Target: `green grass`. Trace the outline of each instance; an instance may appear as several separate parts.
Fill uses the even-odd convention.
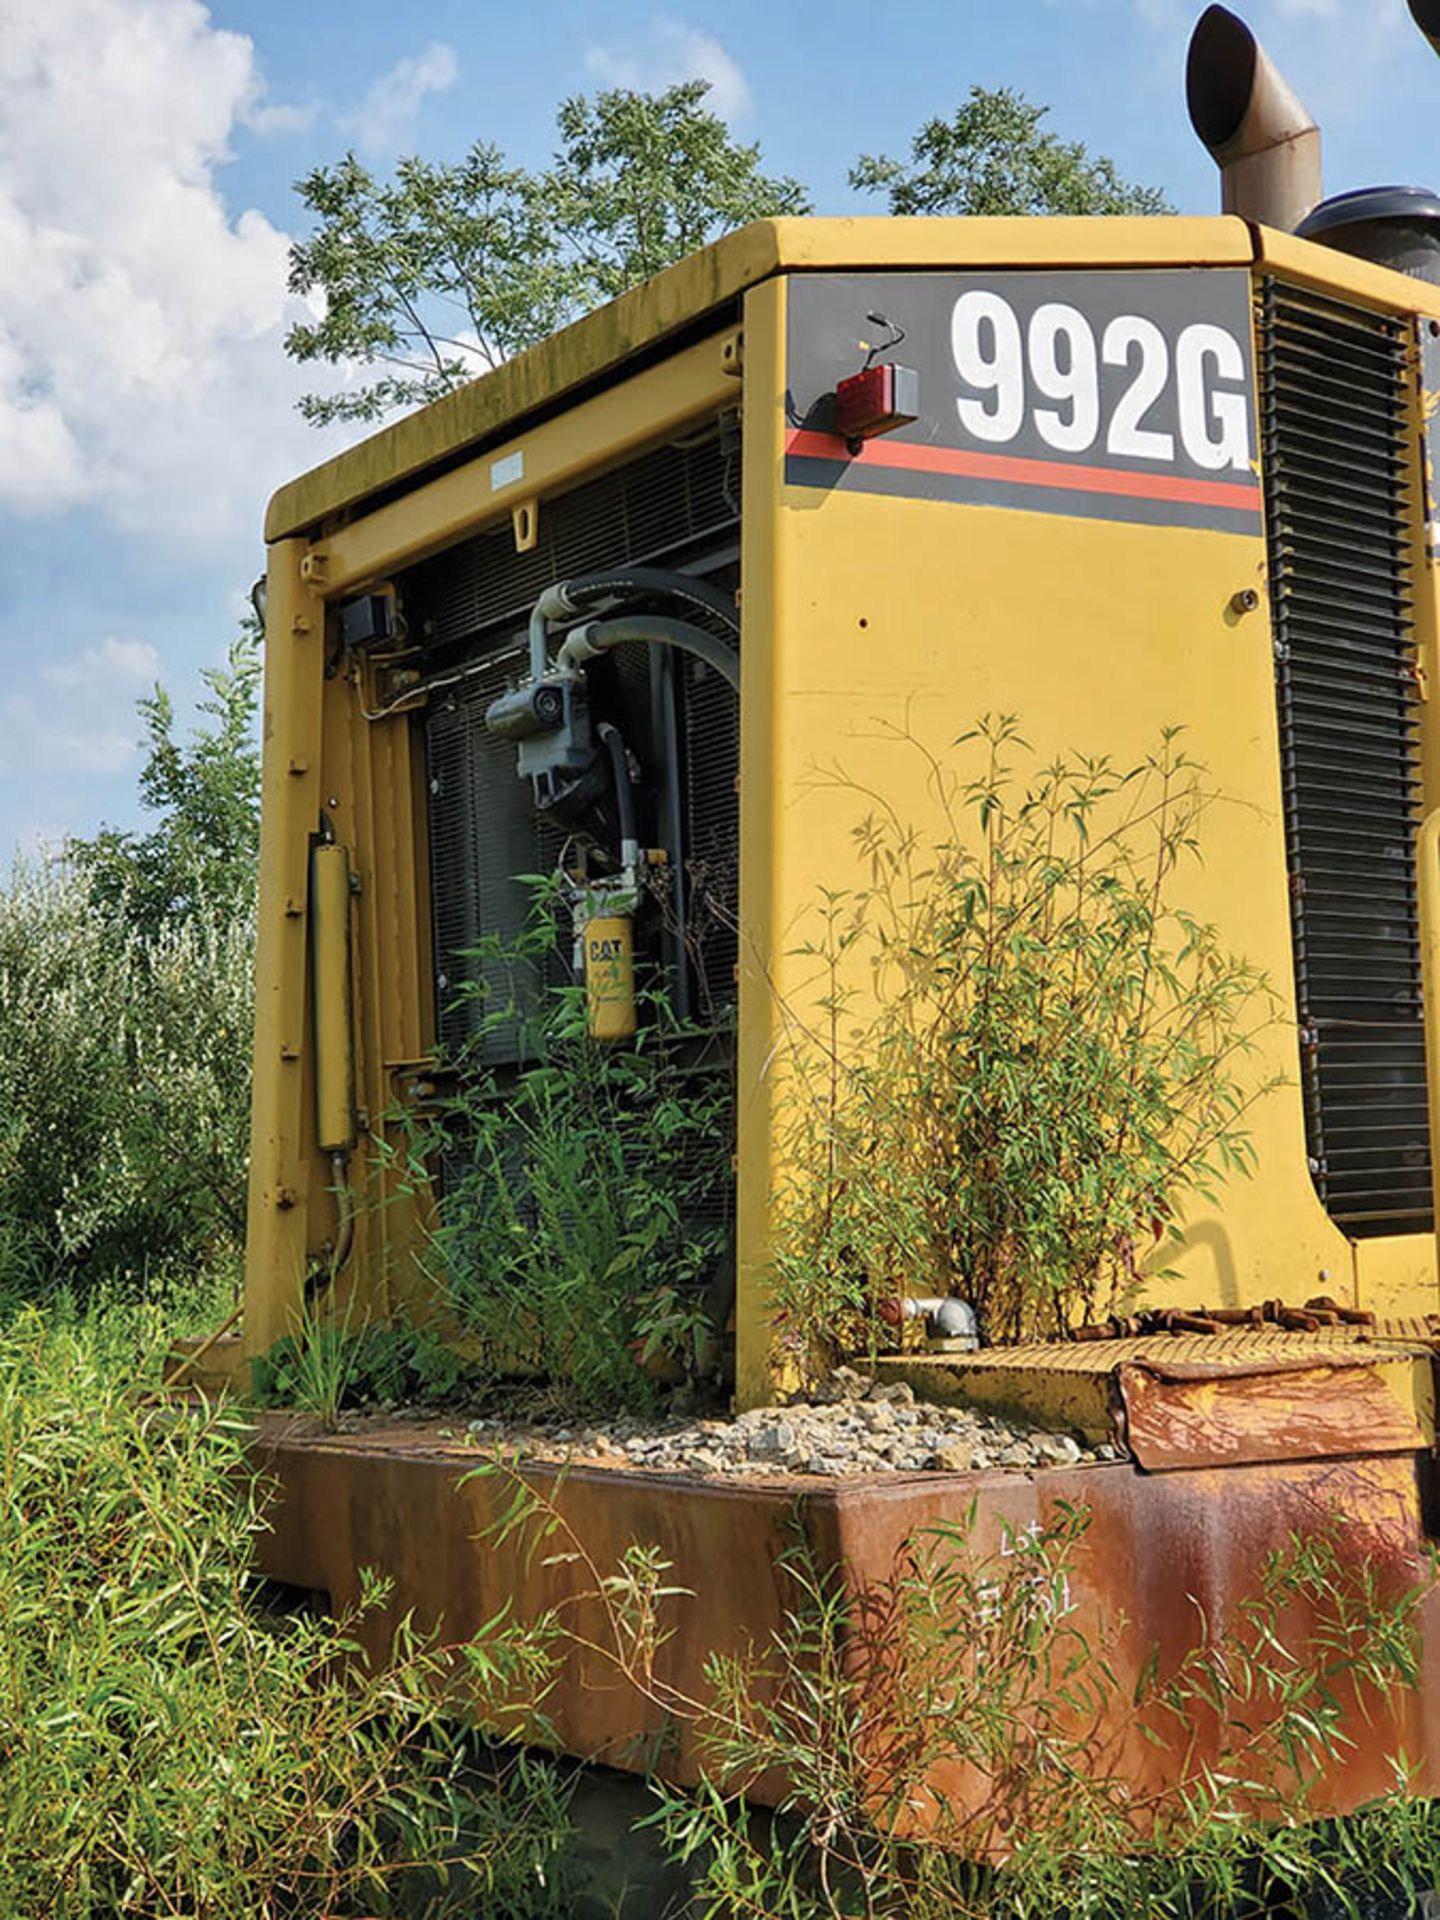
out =
[[[58,1290],[44,1308],[12,1306],[0,1330],[0,1917],[94,1920],[174,1915],[191,1920],[305,1920],[305,1916],[477,1914],[510,1920],[565,1913],[555,1858],[567,1832],[566,1797],[551,1766],[513,1748],[479,1776],[474,1738],[440,1710],[452,1656],[400,1625],[388,1659],[370,1668],[357,1654],[354,1620],[278,1608],[249,1571],[253,1536],[264,1523],[257,1486],[245,1468],[246,1424],[238,1410],[175,1406],[133,1389],[154,1378],[169,1335],[214,1324],[234,1280],[224,1272],[130,1296],[99,1293],[80,1304]],[[383,1605],[384,1589],[371,1582],[364,1607]]]

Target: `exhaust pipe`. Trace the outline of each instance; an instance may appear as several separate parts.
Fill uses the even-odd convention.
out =
[[[1250,29],[1226,7],[1211,4],[1199,20],[1190,39],[1185,83],[1191,124],[1221,170],[1223,212],[1291,232],[1322,197],[1321,135],[1315,122],[1265,54]],[[1440,0],[1409,0],[1423,31],[1422,13],[1440,20]]]
[[[1440,0],[1409,0],[1410,12],[1416,25],[1429,41],[1433,49],[1440,55]]]

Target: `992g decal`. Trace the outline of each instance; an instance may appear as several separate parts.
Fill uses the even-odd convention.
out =
[[[1241,270],[796,276],[790,281],[787,481],[792,485],[889,493],[1068,514],[1259,533],[1261,500],[1254,469],[1254,382],[1248,275]],[[919,417],[863,444],[839,440],[827,411],[835,384],[857,369],[879,313],[905,336],[893,353],[919,374]]]
[[[1033,310],[1023,338],[1017,312],[1003,296],[987,288],[973,288],[956,299],[951,318],[952,354],[962,388],[955,401],[963,428],[977,441],[1009,443],[1019,435],[1028,408],[1036,433],[1049,447],[1069,453],[1088,453],[1100,443],[1108,455],[1175,464],[1177,434],[1148,425],[1172,379],[1184,456],[1204,470],[1248,470],[1250,458],[1249,403],[1242,350],[1233,332],[1209,322],[1193,322],[1181,329],[1173,347],[1159,324],[1139,313],[1121,314],[1109,320],[1099,338],[1085,314],[1069,303],[1048,300]],[[1108,382],[1113,408],[1102,422],[1102,366],[1123,369],[1129,382]]]

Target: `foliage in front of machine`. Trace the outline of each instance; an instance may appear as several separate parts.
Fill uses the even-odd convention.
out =
[[[789,1554],[794,1606],[768,1649],[711,1658],[695,1728],[706,1781],[695,1794],[662,1786],[658,1821],[672,1850],[695,1865],[711,1913],[745,1912],[761,1920],[1255,1920],[1264,1916],[1326,1912],[1341,1920],[1407,1912],[1440,1863],[1440,1832],[1404,1798],[1405,1764],[1393,1753],[1395,1790],[1349,1822],[1315,1818],[1325,1781],[1365,1726],[1374,1738],[1418,1673],[1415,1618],[1427,1585],[1386,1592],[1376,1570],[1343,1551],[1341,1520],[1321,1521],[1267,1557],[1223,1621],[1200,1617],[1194,1644],[1162,1674],[1158,1653],[1125,1695],[1117,1671],[1123,1623],[1088,1620],[1072,1600],[1071,1578],[1086,1550],[1089,1515],[1062,1506],[1054,1519],[984,1548],[975,1516],[934,1525],[909,1541],[888,1581],[859,1594],[800,1546]],[[750,1785],[783,1777],[790,1820],[757,1828],[744,1797]]]
[[[247,1467],[247,1430],[232,1411],[158,1403],[136,1394],[130,1367],[108,1368],[86,1332],[52,1324],[31,1310],[0,1331],[0,1746],[0,1913],[70,1920],[151,1920],[163,1914],[202,1920],[340,1920],[344,1916],[485,1914],[527,1920],[573,1912],[555,1859],[568,1831],[566,1786],[551,1766],[515,1750],[487,1758],[443,1710],[453,1657],[403,1624],[372,1666],[357,1651],[361,1617],[384,1606],[384,1590],[368,1579],[359,1609],[337,1619],[309,1609],[280,1611],[251,1569],[256,1536],[263,1528],[264,1485]],[[490,1659],[509,1673],[507,1647],[497,1638]]]
[[[538,900],[527,931],[517,943],[490,942],[477,951],[482,1017],[448,1095],[408,1138],[409,1165],[417,1184],[442,1168],[442,1189],[425,1260],[438,1298],[461,1336],[471,1395],[520,1374],[562,1409],[578,1412],[653,1408],[663,1385],[707,1385],[716,1376],[731,1273],[730,1203],[733,1108],[728,1037],[680,1021],[662,990],[640,988],[640,1024],[633,1040],[608,1046],[590,1037],[584,987],[561,985],[534,995],[536,972],[557,941],[553,882],[534,881]],[[521,1066],[509,1068],[487,1062],[485,1037],[522,1020]]]
[[[1202,817],[1219,800],[1171,732],[1141,764],[1071,757],[1036,765],[1012,718],[988,720],[939,757],[907,734],[895,741],[923,759],[938,827],[927,835],[873,793],[853,835],[868,878],[858,890],[824,895],[819,935],[801,951],[814,962],[814,1003],[795,1007],[782,1118],[788,1171],[778,1195],[772,1284],[778,1343],[802,1367],[820,1354],[875,1348],[878,1308],[894,1295],[964,1296],[989,1342],[1053,1335],[1137,1296],[1161,1242],[1178,1230],[1185,1204],[1254,1165],[1247,1114],[1276,1082],[1253,1062],[1257,1034],[1276,1017],[1266,980],[1174,898],[1186,862],[1198,858]],[[838,772],[837,790],[858,791]]]
[[[675,1685],[663,1654],[692,1598],[657,1547],[632,1543],[614,1567],[598,1561],[565,1504],[498,1451],[468,1477],[495,1483],[491,1544],[518,1540],[574,1581],[574,1594],[518,1636],[532,1647],[526,1670],[532,1687],[571,1655],[632,1693],[648,1721],[685,1732],[700,1778],[692,1789],[657,1779],[653,1826],[694,1877],[696,1912],[770,1920],[1258,1920],[1278,1914],[1400,1920],[1440,1873],[1440,1825],[1433,1804],[1418,1802],[1396,1736],[1419,1671],[1418,1615],[1433,1590],[1433,1568],[1402,1569],[1356,1551],[1345,1515],[1321,1513],[1254,1568],[1221,1617],[1197,1612],[1189,1645],[1141,1662],[1128,1623],[1077,1601],[1093,1543],[1089,1512],[1059,1502],[1048,1521],[992,1536],[977,1507],[904,1538],[887,1577],[859,1586],[814,1546],[797,1517],[793,1543],[779,1558],[785,1616],[767,1643],[711,1655],[695,1692]],[[1382,1752],[1392,1787],[1347,1820],[1323,1817],[1327,1786],[1360,1737]],[[515,1630],[507,1625],[497,1655],[515,1664]],[[471,1653],[485,1672],[484,1638]],[[509,1725],[524,1710],[510,1694]]]

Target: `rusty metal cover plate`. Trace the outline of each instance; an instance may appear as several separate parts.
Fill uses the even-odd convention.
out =
[[[1204,1359],[1148,1356],[1143,1362],[1122,1364],[1118,1371],[1126,1440],[1139,1465],[1151,1470],[1309,1460],[1365,1454],[1412,1452],[1430,1445],[1434,1438],[1434,1396],[1430,1356],[1353,1346],[1326,1354],[1212,1355]]]
[[[1341,1557],[1394,1596],[1423,1576],[1427,1463],[1405,1454],[1146,1474],[1124,1464],[1024,1472],[874,1476],[859,1480],[736,1482],[608,1468],[527,1466],[526,1478],[555,1502],[590,1560],[529,1550],[517,1535],[498,1541],[490,1531],[511,1498],[501,1481],[464,1479],[477,1454],[432,1424],[326,1436],[300,1420],[261,1416],[254,1460],[275,1492],[255,1548],[259,1568],[273,1579],[325,1593],[338,1609],[355,1601],[366,1566],[394,1580],[389,1604],[358,1621],[355,1635],[377,1657],[403,1615],[455,1645],[506,1608],[522,1624],[559,1610],[589,1647],[567,1659],[545,1706],[564,1752],[693,1783],[705,1760],[685,1718],[670,1715],[660,1694],[620,1683],[590,1597],[595,1579],[633,1542],[657,1545],[680,1588],[654,1670],[659,1687],[700,1698],[713,1654],[764,1653],[797,1603],[790,1553],[802,1541],[820,1568],[841,1568],[855,1594],[884,1593],[919,1535],[943,1526],[961,1530],[988,1553],[1081,1507],[1091,1516],[1069,1577],[1076,1619],[1091,1637],[1105,1620],[1124,1626],[1113,1652],[1117,1687],[1103,1733],[1114,1768],[1140,1792],[1164,1791],[1177,1759],[1136,1734],[1129,1704],[1152,1657],[1169,1673],[1193,1644],[1199,1619],[1223,1621],[1253,1588],[1256,1569],[1295,1533],[1334,1520]],[[1375,1800],[1394,1784],[1387,1755],[1401,1749],[1422,1769],[1415,1790],[1434,1792],[1440,1741],[1440,1591],[1417,1619],[1425,1647],[1418,1682],[1393,1702],[1393,1718],[1358,1724],[1327,1772],[1312,1810],[1343,1810]],[[948,1776],[934,1790],[964,1790]]]
[[[1219,1465],[1407,1450],[1434,1443],[1434,1399],[1430,1356],[1437,1342],[1422,1322],[1381,1321],[1371,1328],[1339,1326],[1301,1333],[1271,1328],[1234,1330],[1216,1334],[1152,1334],[1089,1342],[1044,1343],[955,1354],[920,1352],[880,1360],[880,1369],[909,1378],[921,1394],[1019,1413],[1042,1425],[1081,1432],[1093,1443],[1122,1440],[1146,1466]]]

